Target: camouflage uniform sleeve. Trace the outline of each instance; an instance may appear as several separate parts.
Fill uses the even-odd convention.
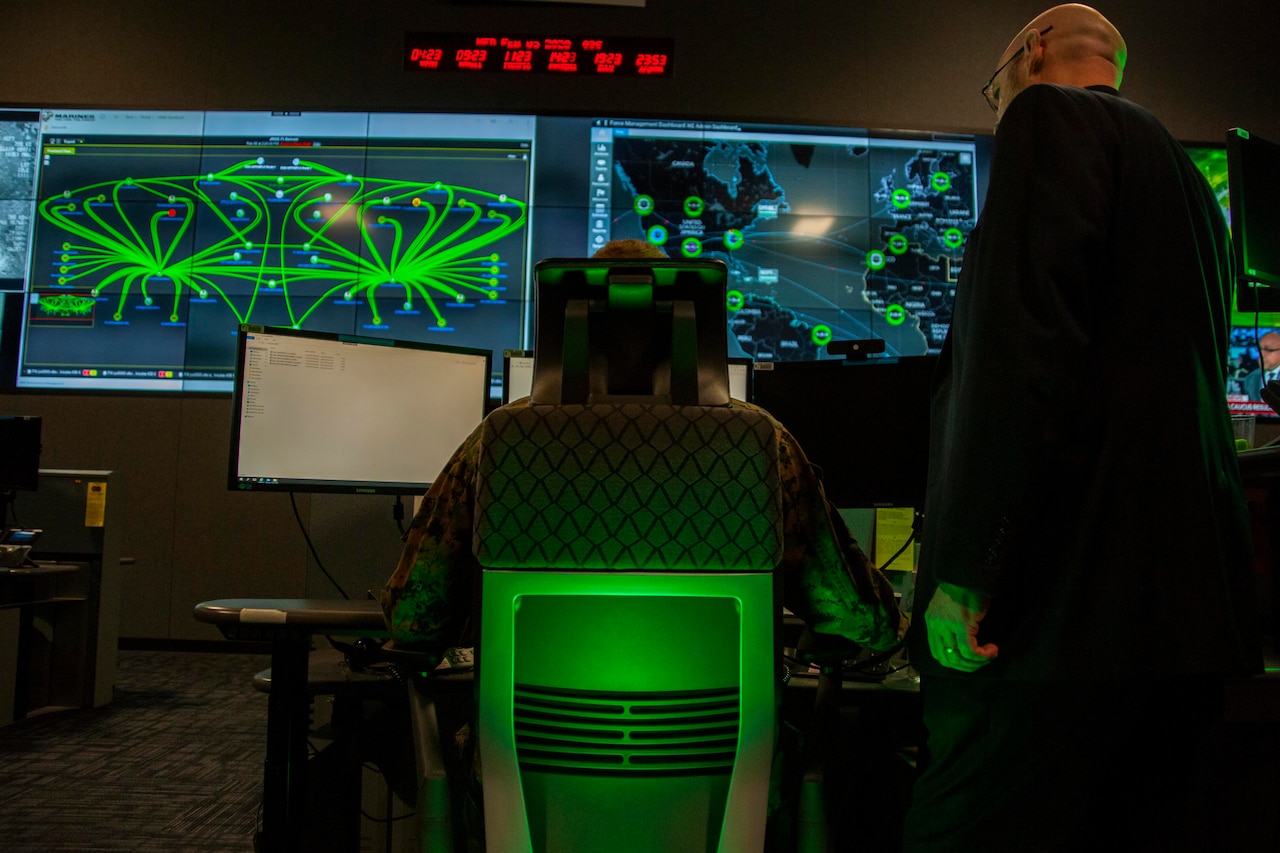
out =
[[[460,447],[427,492],[405,536],[405,545],[397,567],[383,589],[380,601],[391,638],[399,646],[443,649],[460,643],[467,632],[472,606],[473,584],[479,572],[472,550],[474,479],[479,448],[478,428]]]
[[[779,462],[784,518],[783,590],[785,606],[803,620],[813,632],[841,636],[861,646],[877,651],[891,648],[898,640],[899,614],[890,582],[868,559],[850,533],[842,518],[827,502],[822,486],[798,442],[779,424]]]

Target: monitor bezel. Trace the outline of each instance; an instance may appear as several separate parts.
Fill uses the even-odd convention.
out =
[[[482,410],[477,413],[477,426],[487,412],[492,364],[492,350],[444,345],[279,327],[241,324],[238,330],[235,378],[232,393],[232,426],[228,458],[227,485],[228,491],[392,495],[420,495],[431,486],[432,481],[422,482],[413,481],[391,482],[351,480],[281,480],[244,482],[237,474],[241,445],[241,417],[244,389],[243,377],[247,338],[250,333],[276,334],[304,339],[363,344],[386,347],[477,356],[484,359],[483,390],[480,398]]]

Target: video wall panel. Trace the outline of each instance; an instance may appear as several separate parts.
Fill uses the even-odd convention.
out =
[[[537,258],[587,256],[609,239],[632,237],[652,241],[673,257],[719,257],[730,266],[728,349],[731,356],[780,361],[822,359],[829,339],[883,338],[889,355],[937,353],[945,336],[965,242],[977,219],[983,166],[981,142],[962,136],[748,123],[476,114],[193,112],[49,109],[0,111],[0,287],[19,294],[20,332],[2,343],[16,354],[16,387],[69,390],[230,392],[234,369],[235,331],[240,322],[490,349],[498,366],[503,350],[533,348],[530,269]],[[500,397],[500,372],[495,369],[493,396]]]

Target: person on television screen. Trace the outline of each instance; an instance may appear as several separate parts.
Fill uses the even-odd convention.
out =
[[[983,92],[997,119],[989,188],[979,221],[968,240],[950,328],[934,380],[929,484],[913,622],[907,638],[912,662],[920,670],[926,736],[903,839],[907,851],[1144,849],[1212,849],[1197,846],[1197,763],[1222,700],[1224,674],[1256,671],[1261,664],[1252,599],[1250,532],[1225,396],[1232,279],[1228,234],[1218,202],[1181,146],[1152,114],[1118,94],[1127,50],[1119,31],[1093,7],[1070,3],[1049,8],[1024,27],[1002,53]],[[1161,346],[1131,348],[1131,329],[1143,326]]]
[[[1258,346],[1260,366],[1245,375],[1241,381],[1244,392],[1250,401],[1261,401],[1261,389],[1269,382],[1280,380],[1280,332],[1269,331],[1258,337]]]

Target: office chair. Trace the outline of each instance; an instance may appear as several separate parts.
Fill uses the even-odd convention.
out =
[[[775,568],[781,560],[783,539],[776,439],[772,422],[760,412],[729,408],[725,329],[725,266],[718,261],[544,261],[537,265],[536,359],[530,403],[497,410],[484,421],[476,492],[474,552],[483,569],[481,637],[476,656],[486,844],[493,851],[746,851],[763,849],[780,686]]]

